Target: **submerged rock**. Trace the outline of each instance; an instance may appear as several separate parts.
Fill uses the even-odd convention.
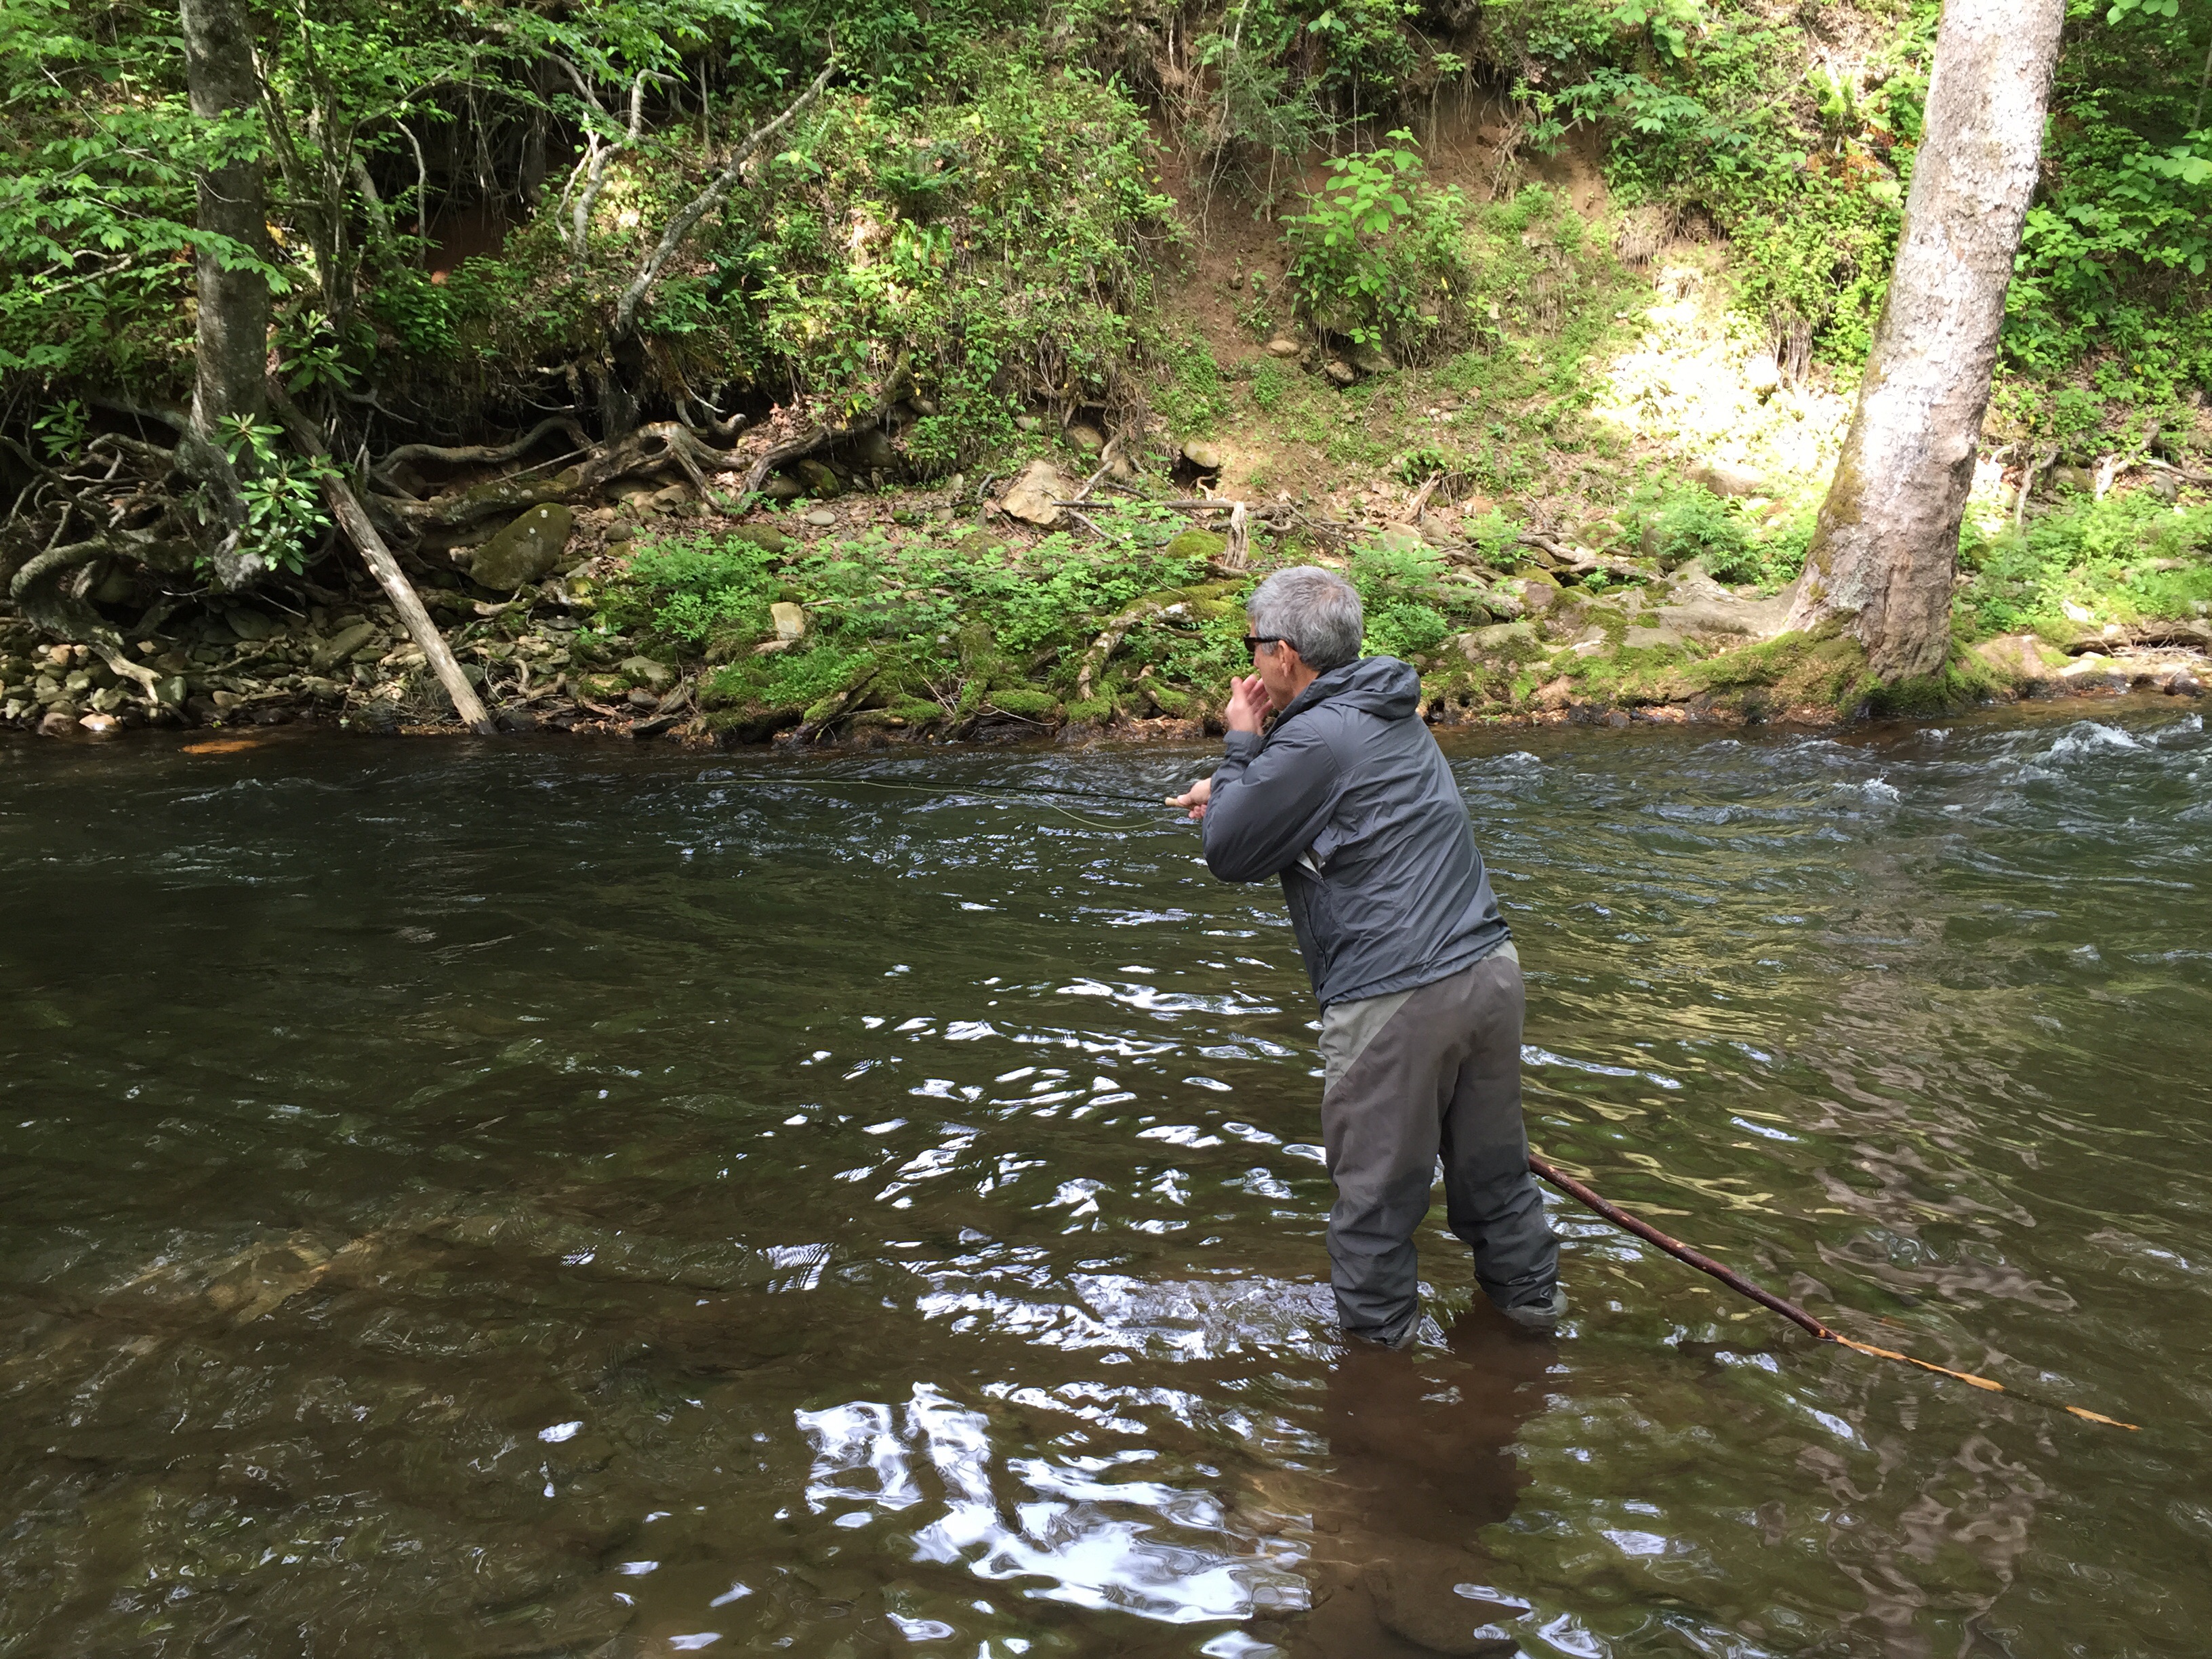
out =
[[[547,576],[557,568],[574,527],[574,517],[568,507],[549,502],[527,510],[477,548],[470,560],[470,579],[493,591],[510,592]]]

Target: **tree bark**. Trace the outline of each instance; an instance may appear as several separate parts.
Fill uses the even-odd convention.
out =
[[[204,241],[194,249],[197,285],[196,368],[193,422],[202,435],[219,443],[221,424],[237,415],[259,418],[264,410],[265,363],[270,305],[267,280],[255,270],[226,268],[223,259]],[[191,108],[196,118],[212,120],[252,112],[259,103],[249,23],[239,0],[180,0]],[[264,169],[258,161],[234,161],[204,170],[198,178],[198,228],[243,245],[265,258],[268,249]]]
[[[1870,671],[1884,682],[1935,672],[1947,661],[1959,532],[1972,482],[2014,256],[2036,178],[2047,97],[2064,15],[2063,0],[1946,0],[1939,27],[1922,142],[1916,155],[1899,246],[1855,411],[1794,599],[1789,625],[1800,629],[1837,618],[1866,647]]]

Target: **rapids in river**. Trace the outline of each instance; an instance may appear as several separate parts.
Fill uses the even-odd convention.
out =
[[[2134,1434],[1821,1343],[1548,1193],[1572,1310],[1556,1340],[1515,1331],[1481,1304],[1438,1206],[1421,1240],[1430,1318],[1412,1355],[1343,1350],[1326,1292],[1314,1012],[1276,889],[1214,883],[1177,813],[1019,792],[1038,784],[1157,797],[1208,763],[1162,748],[906,751],[796,763],[606,744],[337,740],[0,745],[0,1656],[2148,1656],[2198,1650],[2212,1622],[2212,740],[2184,706],[2133,699],[1843,734],[1521,731],[1445,739],[1528,971],[1531,1141],[1605,1193],[1854,1336],[2143,1425]]]

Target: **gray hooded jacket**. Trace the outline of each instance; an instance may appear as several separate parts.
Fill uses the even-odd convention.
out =
[[[1204,851],[1211,872],[1225,881],[1254,882],[1279,875],[1307,970],[1322,1006],[1419,988],[1461,971],[1492,953],[1509,939],[1449,767],[1418,714],[1419,678],[1411,665],[1390,657],[1369,657],[1322,673],[1285,708],[1264,735],[1230,732],[1203,822]]]

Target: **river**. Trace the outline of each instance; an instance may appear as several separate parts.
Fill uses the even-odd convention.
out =
[[[1205,759],[1156,749],[904,751],[798,764],[595,744],[383,743],[275,734],[251,747],[0,745],[0,952],[8,986],[0,1123],[0,1655],[289,1656],[1327,1656],[2175,1655],[2212,1629],[2212,1506],[2203,1482],[2211,1391],[2212,741],[2185,706],[2131,699],[1841,735],[1522,731],[1445,739],[1527,966],[1531,1139],[1566,1168],[1854,1336],[2142,1425],[2135,1434],[1822,1344],[1558,1200],[1571,1313],[1557,1340],[1516,1333],[1488,1312],[1437,1209],[1421,1245],[1433,1316],[1414,1355],[1342,1352],[1327,1310],[1313,1011],[1275,890],[1214,884],[1176,814],[978,790],[1039,784],[1155,795]]]

